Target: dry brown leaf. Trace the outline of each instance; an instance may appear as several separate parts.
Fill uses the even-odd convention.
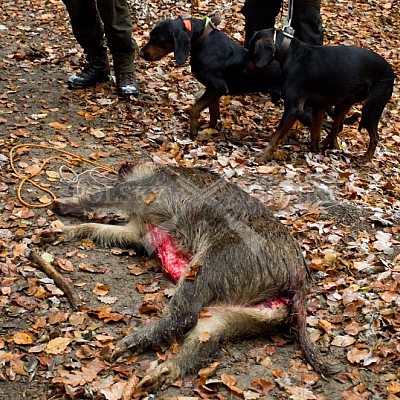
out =
[[[66,259],[57,259],[57,263],[59,267],[63,270],[67,272],[72,273],[74,272],[74,267],[71,261]]]
[[[15,344],[22,345],[28,345],[33,343],[34,342],[34,338],[33,337],[30,333],[22,332],[15,332],[17,333],[13,334],[12,339],[13,340]]]
[[[221,379],[224,384],[228,387],[232,387],[236,384],[237,380],[237,378],[231,375],[226,373],[222,373],[221,375]]]
[[[347,354],[347,358],[352,364],[357,363],[359,363],[364,360],[369,351],[366,349],[362,349],[354,348],[350,350],[349,350]]]
[[[125,384],[121,396],[121,400],[130,400],[132,399],[132,395],[135,390],[136,387],[139,382],[139,378],[137,377],[135,373],[133,373],[129,378]]]
[[[153,202],[156,199],[157,193],[155,192],[148,194],[144,200],[145,204],[149,204]]]
[[[98,283],[96,283],[94,288],[93,289],[93,293],[97,295],[98,296],[104,296],[109,292],[110,288],[109,286],[104,284]]]
[[[331,343],[332,345],[340,347],[346,347],[356,342],[356,339],[353,337],[345,335],[343,336],[338,335],[338,336],[335,337]]]
[[[185,279],[188,280],[195,280],[196,277],[198,272],[201,267],[201,264],[191,264],[188,271],[186,272]]]
[[[251,389],[259,393],[263,396],[267,396],[271,391],[275,389],[276,385],[271,382],[267,381],[263,379],[256,379],[251,382],[250,390]]]
[[[215,362],[211,364],[210,363],[209,367],[204,368],[199,370],[198,374],[204,381],[215,374],[218,367],[220,363],[219,362]]]
[[[25,362],[20,359],[14,359],[10,361],[10,367],[15,374],[23,376],[28,376],[28,373],[25,371],[24,366]]]
[[[87,318],[88,318],[86,313],[82,312],[75,312],[71,314],[69,318],[69,323],[73,326],[78,326],[83,324]]]
[[[65,130],[71,128],[72,125],[68,125],[57,122],[52,122],[48,124],[51,128],[58,130]]]
[[[207,331],[203,331],[198,337],[199,341],[203,343],[204,342],[206,342],[210,340],[211,336],[210,332]]]
[[[400,393],[400,380],[395,380],[397,381],[391,381],[387,386],[387,388],[388,392],[395,395]]]
[[[58,337],[53,339],[48,342],[45,348],[45,352],[49,354],[54,354],[54,355],[63,353],[71,342],[72,340],[69,338]]]
[[[318,398],[313,394],[313,392],[305,387],[301,387],[297,386],[295,387],[290,387],[286,388],[287,391],[290,395],[290,399],[297,400],[314,400]]]

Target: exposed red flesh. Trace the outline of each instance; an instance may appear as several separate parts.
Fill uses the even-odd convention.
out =
[[[155,247],[156,253],[162,264],[163,269],[171,278],[174,282],[178,281],[181,276],[185,271],[190,259],[190,256],[179,251],[175,245],[173,238],[169,235],[167,231],[157,226],[148,226],[148,239],[151,245]]]

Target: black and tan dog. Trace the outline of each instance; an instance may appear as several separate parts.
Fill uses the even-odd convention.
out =
[[[54,204],[56,211],[63,214],[80,214],[85,210],[101,207],[116,207],[129,214],[129,221],[125,226],[88,223],[64,227],[60,230],[47,230],[42,235],[43,242],[61,242],[81,238],[92,238],[104,245],[125,245],[144,246],[147,250],[152,249],[162,262],[164,267],[177,282],[176,291],[158,322],[139,328],[117,343],[114,355],[118,356],[128,350],[138,353],[162,343],[170,343],[175,339],[183,341],[178,354],[149,372],[138,385],[143,390],[156,390],[160,385],[172,383],[178,377],[195,371],[217,350],[221,341],[242,336],[265,334],[286,323],[292,324],[305,358],[316,371],[325,375],[330,373],[329,367],[321,359],[306,330],[306,291],[310,273],[300,248],[286,228],[261,202],[214,174],[197,169],[158,165],[150,161],[140,160],[121,167],[119,182],[113,188],[84,197],[59,199]],[[207,312],[202,319],[199,312],[206,307]]]
[[[354,46],[314,46],[306,44],[284,32],[266,29],[256,33],[250,41],[248,66],[252,71],[255,67],[261,69],[278,60],[282,67],[282,95],[284,102],[284,114],[267,148],[258,160],[265,161],[271,157],[276,147],[285,137],[302,112],[305,103],[313,108],[313,115],[311,129],[311,151],[319,151],[321,129],[326,108],[334,105],[333,125],[322,145],[322,149],[338,148],[337,135],[342,131],[345,115],[353,104],[364,102],[361,119],[359,125],[359,132],[364,126],[370,135],[369,146],[364,158],[367,162],[371,160],[378,142],[378,123],[384,109],[392,94],[394,81],[394,73],[388,62],[375,52]]]
[[[245,67],[247,50],[231,39],[223,32],[215,28],[212,19],[178,18],[161,20],[151,31],[149,40],[140,51],[140,56],[149,61],[156,61],[173,52],[177,64],[184,64],[190,55],[190,62],[191,70],[196,79],[206,87],[204,94],[195,103],[189,111],[190,121],[190,136],[193,140],[198,133],[200,112],[209,107],[210,115],[210,127],[215,127],[220,116],[219,98],[224,95],[233,95],[260,92],[272,94],[274,102],[279,99],[281,90],[281,75],[279,63],[271,63],[262,73],[249,75],[245,73]]]

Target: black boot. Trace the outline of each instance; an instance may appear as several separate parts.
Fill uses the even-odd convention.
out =
[[[70,89],[82,89],[94,86],[99,83],[106,82],[110,82],[110,68],[107,56],[107,54],[97,54],[96,55],[90,54],[87,55],[87,64],[83,70],[69,77],[67,82]]]
[[[139,90],[138,85],[134,77],[134,76],[133,72],[116,72],[116,82],[118,93],[121,96],[129,96],[131,95],[136,96],[139,94]]]

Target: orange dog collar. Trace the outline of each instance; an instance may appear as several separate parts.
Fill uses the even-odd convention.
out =
[[[186,30],[191,31],[192,31],[192,26],[191,19],[182,19],[182,21],[186,29]]]

